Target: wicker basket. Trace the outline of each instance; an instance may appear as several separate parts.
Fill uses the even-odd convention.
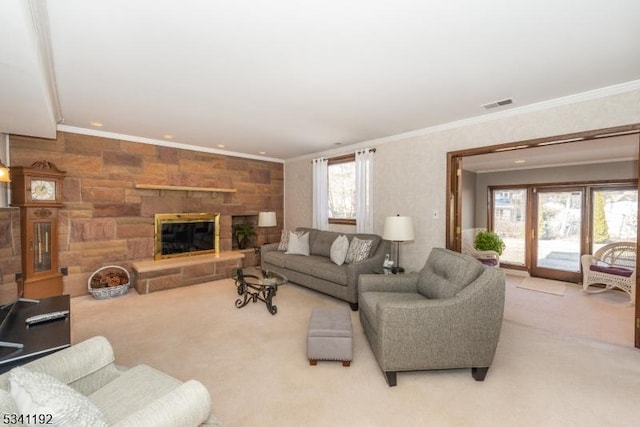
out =
[[[88,290],[95,299],[106,299],[116,297],[125,294],[129,290],[131,282],[129,274],[127,270],[119,266],[113,265],[108,265],[97,270],[88,278]]]

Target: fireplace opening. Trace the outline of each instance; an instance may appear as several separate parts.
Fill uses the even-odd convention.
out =
[[[182,256],[188,256],[219,252],[220,213],[179,213],[177,214],[155,214],[155,245],[154,260]]]

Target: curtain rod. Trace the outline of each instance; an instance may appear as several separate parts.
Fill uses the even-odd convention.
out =
[[[348,154],[327,158],[322,157],[322,158],[313,159],[312,158],[311,163],[313,163],[317,161],[321,161],[334,160],[342,158],[346,158],[354,155],[359,152],[361,152],[367,150],[371,153],[375,153],[376,152],[376,148],[368,148],[370,149],[357,150],[353,153],[352,154]]]

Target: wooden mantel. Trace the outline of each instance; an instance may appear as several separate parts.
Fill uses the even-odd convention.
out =
[[[135,187],[137,189],[150,189],[159,190],[182,191],[193,191],[208,192],[231,193],[235,193],[237,189],[225,188],[197,187],[193,186],[184,186],[166,185],[144,184],[136,184]]]

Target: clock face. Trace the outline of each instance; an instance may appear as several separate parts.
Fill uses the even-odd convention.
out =
[[[55,181],[37,180],[31,180],[31,189],[30,193],[32,201],[33,200],[48,201],[52,201],[56,199],[56,192]]]

